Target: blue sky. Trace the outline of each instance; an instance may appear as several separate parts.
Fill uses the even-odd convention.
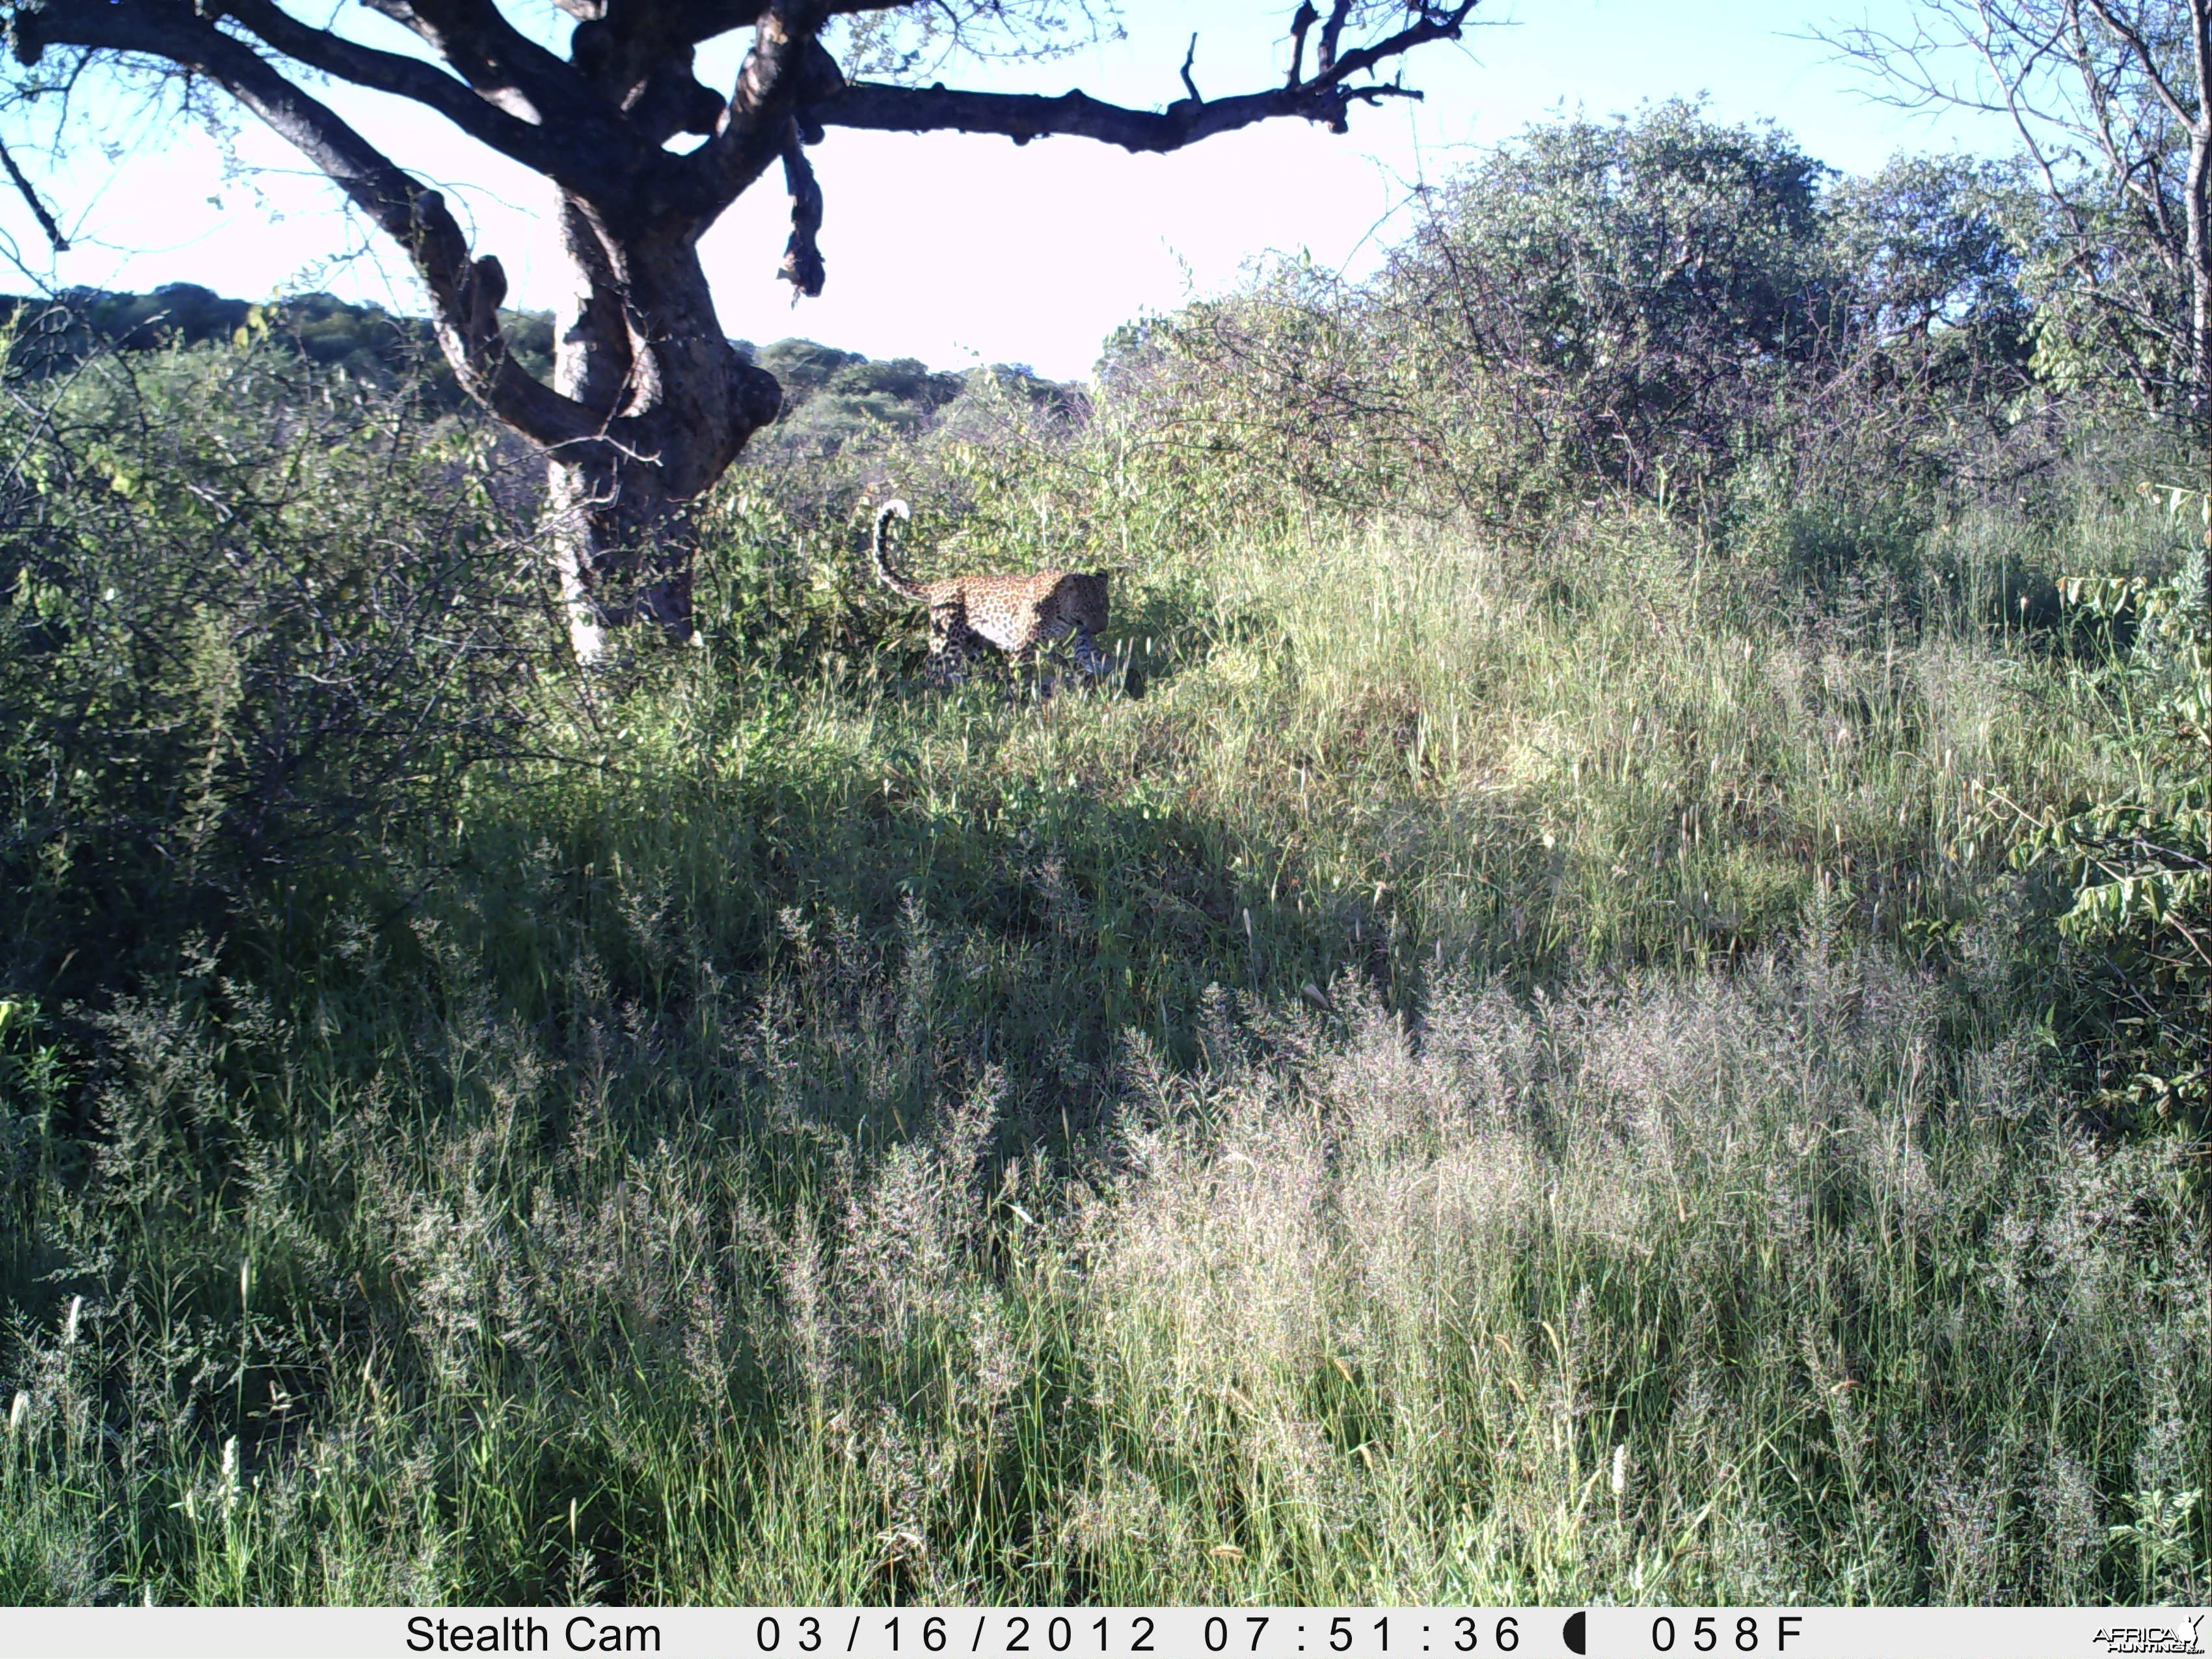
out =
[[[1001,138],[836,132],[813,155],[828,205],[821,240],[830,274],[823,297],[793,307],[775,271],[787,225],[774,173],[713,230],[702,247],[727,332],[763,342],[796,333],[877,356],[917,356],[945,368],[981,361],[1022,361],[1062,378],[1085,374],[1104,336],[1123,320],[1232,283],[1246,261],[1269,250],[1309,249],[1316,259],[1356,269],[1372,254],[1413,181],[1445,178],[1473,152],[1562,109],[1604,115],[1664,96],[1706,94],[1717,118],[1776,119],[1814,155],[1846,171],[1869,168],[1899,149],[2005,149],[2005,131],[1958,118],[1940,125],[1866,100],[1863,82],[1802,34],[1817,25],[1900,16],[1906,0],[1856,6],[1781,0],[1662,4],[1617,0],[1486,0],[1466,42],[1413,53],[1406,76],[1428,99],[1360,112],[1342,138],[1300,123],[1273,123],[1158,158],[1060,137],[1018,148]],[[143,289],[186,279],[246,299],[313,287],[419,310],[404,268],[335,209],[335,192],[248,117],[231,142],[241,177],[212,140],[184,130],[138,134],[139,147],[119,166],[90,155],[40,179],[78,242],[71,254],[52,258],[13,194],[0,194],[0,241],[29,272],[14,282]],[[1153,106],[1181,94],[1176,73],[1191,31],[1199,34],[1194,76],[1206,95],[1257,88],[1279,76],[1288,8],[1219,0],[1133,0],[1124,13],[1127,39],[1051,64],[971,68],[950,79],[999,88],[1056,92],[1077,84],[1100,96]],[[395,158],[453,193],[474,222],[479,250],[501,255],[517,304],[550,306],[558,280],[538,180],[392,101],[336,95],[332,100]],[[734,44],[702,68],[726,84],[737,60]]]

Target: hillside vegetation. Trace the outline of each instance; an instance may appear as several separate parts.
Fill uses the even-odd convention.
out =
[[[269,337],[85,356],[67,376],[12,370],[0,494],[0,1597],[21,1601],[2129,1602],[2212,1597],[2212,1287],[2207,1272],[2203,444],[2185,419],[2099,392],[2076,340],[2061,386],[2023,198],[2002,171],[1938,157],[1838,181],[1776,133],[1670,106],[1536,130],[1453,185],[1369,282],[1282,264],[1231,295],[1123,330],[1084,394],[1008,369],[950,378],[788,342],[762,356],[811,398],[710,503],[702,643],[581,681],[561,655],[522,459],[405,381],[333,372]],[[915,501],[917,568],[1114,567],[1117,674],[1097,689],[1008,673],[930,688],[921,627],[865,571],[866,507],[894,489]]]

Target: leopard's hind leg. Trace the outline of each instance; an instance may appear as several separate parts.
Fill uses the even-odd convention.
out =
[[[963,683],[967,678],[973,637],[966,620],[964,605],[950,605],[933,609],[930,614],[930,656],[927,672],[932,682],[941,686]]]

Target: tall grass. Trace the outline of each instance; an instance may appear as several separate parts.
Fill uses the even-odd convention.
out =
[[[1008,1091],[988,1065],[915,1114],[916,1075],[976,1058],[921,926],[880,963],[816,945],[718,1037],[720,1089],[665,1074],[612,1007],[568,1087],[541,1040],[452,1022],[388,1062],[438,1076],[409,1103],[387,1082],[309,1085],[244,1143],[227,1204],[148,1142],[52,1225],[131,1248],[92,1297],[19,1328],[6,1472],[6,1587],[13,1598],[469,1600],[612,1595],[635,1599],[1390,1601],[2201,1599],[2205,1585],[2194,1512],[2172,1508],[2208,1455],[2202,1224],[2172,1202],[2154,1152],[2101,1152],[2073,1127],[2001,985],[1936,978],[1837,939],[1832,907],[1815,906],[1795,940],[1723,975],[1644,976],[1528,999],[1465,969],[1439,975],[1410,1023],[1346,972],[1319,1009],[1203,1008],[1204,1061],[1179,1072],[1133,1036],[1109,1133],[1070,1168],[987,1156]],[[179,1052],[170,1015],[143,1009],[123,1036],[184,1090],[222,1054]]]
[[[393,826],[387,872],[363,872],[331,909],[210,937],[96,1008],[14,1003],[0,1036],[7,1342],[0,1352],[0,1590],[14,1600],[574,1600],[2056,1601],[2211,1594],[2206,1235],[2160,1146],[2092,1139],[2048,1036],[2050,904],[1976,841],[1978,799],[2057,805],[2109,783],[2118,712],[2016,603],[2023,569],[2167,557],[2163,522],[2125,513],[2058,548],[1990,517],[1899,554],[1782,577],[1790,548],[1707,545],[1656,519],[1590,518],[1536,556],[1429,526],[1314,532],[1145,564],[1121,579],[1122,649],[1144,696],[923,690],[897,647],[807,665],[738,635],[572,707],[561,745],[595,763],[478,769],[452,823]]]

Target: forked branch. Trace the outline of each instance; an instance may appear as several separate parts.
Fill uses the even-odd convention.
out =
[[[542,443],[566,442],[591,431],[596,423],[588,410],[544,386],[512,359],[498,313],[507,287],[496,258],[471,259],[465,235],[439,193],[422,188],[331,109],[289,80],[252,46],[183,8],[156,7],[144,0],[105,0],[97,5],[60,0],[37,14],[35,33],[26,35],[20,18],[15,49],[30,59],[48,45],[100,47],[159,57],[208,76],[300,150],[409,254],[433,301],[434,325],[465,388],[511,424]],[[512,121],[454,82],[419,64],[413,66],[447,84],[485,118]]]
[[[234,92],[234,77],[246,75],[239,59],[253,58],[270,76],[276,74],[246,40],[216,26],[217,17],[227,17],[272,50],[322,74],[421,104],[488,147],[572,189],[589,194],[612,188],[625,147],[612,123],[593,120],[588,105],[576,99],[556,125],[522,118],[462,81],[422,59],[369,47],[295,19],[270,0],[228,0],[203,8],[151,0],[52,0],[37,9],[16,12],[11,30],[14,50],[21,61],[33,64],[49,46],[105,49],[157,58],[187,69],[198,69]]]
[[[0,144],[0,164],[3,164],[10,179],[46,236],[54,252],[67,252],[71,245],[5,144]]]
[[[1020,144],[1048,135],[1086,137],[1136,152],[1169,152],[1212,136],[1277,118],[1301,118],[1342,132],[1353,105],[1422,95],[1399,84],[1356,80],[1424,44],[1457,38],[1478,0],[1421,10],[1407,27],[1364,47],[1338,56],[1337,39],[1349,15],[1349,0],[1337,0],[1324,30],[1313,77],[1301,81],[1298,66],[1305,37],[1319,14],[1303,3],[1292,20],[1293,62],[1287,83],[1267,90],[1207,100],[1194,94],[1155,112],[1106,103],[1076,89],[1057,96],[1010,94],[861,82],[802,107],[802,116],[828,126],[902,131],[951,131],[1006,136]],[[1189,88],[1188,58],[1183,78]]]

